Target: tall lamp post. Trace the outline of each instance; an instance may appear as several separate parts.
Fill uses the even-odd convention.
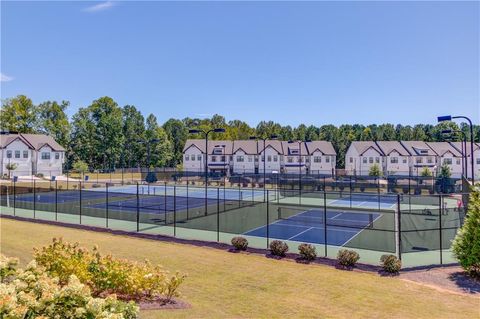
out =
[[[258,148],[258,140],[262,140],[263,142],[263,151],[262,149],[263,155],[263,179],[264,197],[264,201],[265,203],[266,195],[266,158],[265,154],[266,146],[266,140],[274,140],[278,138],[278,136],[276,135],[272,135],[268,138],[262,138],[255,136],[250,136],[249,139],[252,140],[256,140],[257,142],[257,150]]]
[[[468,167],[467,154],[466,139],[466,135],[463,131],[459,130],[453,130],[449,129],[447,130],[442,130],[442,134],[446,134],[458,133],[462,135],[463,137],[461,143],[462,164],[462,173],[465,178],[468,179]]]
[[[205,137],[205,168],[204,166],[205,174],[205,215],[207,215],[207,210],[208,204],[207,206],[208,182],[208,135],[213,132],[217,133],[221,133],[225,132],[225,128],[216,128],[205,131],[198,129],[189,129],[189,134],[194,134],[203,133]]]
[[[452,121],[452,119],[459,119],[459,118],[467,120],[469,124],[470,133],[471,163],[471,165],[472,185],[474,185],[474,141],[473,126],[472,122],[468,117],[464,116],[454,116],[449,115],[445,116],[440,116],[437,118],[438,122]]]

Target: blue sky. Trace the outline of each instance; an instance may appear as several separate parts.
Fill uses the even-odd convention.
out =
[[[112,96],[120,105],[133,104],[145,114],[154,113],[161,123],[169,118],[203,117],[218,113],[229,119],[241,119],[255,126],[260,120],[275,120],[285,125],[312,124],[316,125],[352,123],[434,123],[437,115],[453,113],[471,116],[477,124],[479,120],[480,89],[479,72],[480,2],[243,2],[1,2],[1,97],[6,98],[25,93],[37,103],[46,100],[70,100],[69,115],[102,95]]]

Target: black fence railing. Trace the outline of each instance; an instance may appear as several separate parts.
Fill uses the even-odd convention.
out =
[[[172,236],[181,238],[229,243],[234,236],[245,236],[249,241],[251,247],[266,248],[273,239],[285,240],[294,252],[303,241],[314,245],[321,256],[334,257],[340,248],[350,248],[359,251],[363,262],[376,264],[382,254],[395,254],[401,258],[406,266],[454,263],[450,248],[451,243],[465,216],[464,194],[417,195],[413,194],[373,192],[354,192],[350,187],[348,191],[338,188],[334,189],[291,189],[282,187],[266,189],[226,185],[215,187],[170,184],[166,182],[153,184],[139,183],[135,184],[78,182],[32,180],[34,181],[11,181],[0,186],[0,207],[2,215],[15,216],[150,234]]]

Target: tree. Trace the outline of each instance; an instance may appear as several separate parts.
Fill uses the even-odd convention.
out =
[[[428,167],[424,167],[420,173],[420,176],[423,177],[431,177],[432,175],[432,174],[429,168]]]
[[[89,171],[88,164],[80,160],[77,160],[73,165],[73,170],[78,173],[81,174],[81,180],[85,179],[84,178],[84,174]]]
[[[383,173],[380,167],[377,163],[375,163],[370,167],[369,172],[369,176],[374,177],[379,177],[383,175]]]
[[[172,151],[173,153],[171,159],[168,163],[169,166],[174,167],[181,163],[182,163],[183,152],[183,148],[187,139],[188,135],[188,131],[186,127],[182,121],[172,118],[163,124],[163,129],[167,135],[168,139],[172,144]],[[233,124],[228,126],[232,129]],[[246,138],[243,135],[242,138]]]
[[[145,144],[140,142],[145,140],[145,120],[141,112],[137,110],[135,106],[127,105],[122,108],[123,126],[124,146],[121,155],[120,165],[131,167],[135,166],[142,162],[145,158]]]
[[[7,163],[9,164],[5,164],[7,165],[5,166],[8,171],[8,178],[12,177],[11,176],[11,171],[13,171],[18,167],[17,163]]]
[[[172,145],[168,139],[167,135],[163,128],[159,126],[156,118],[152,113],[147,117],[146,124],[146,130],[145,134],[147,143],[150,143],[150,162],[146,162],[145,165],[157,167],[163,167],[170,162],[173,156]],[[158,140],[155,142],[150,142],[153,140]]]
[[[459,262],[463,269],[472,277],[480,278],[480,189],[478,185],[471,190],[468,205],[468,211],[463,226],[458,232],[452,244],[452,250],[455,257]]]
[[[18,95],[16,97],[2,101],[2,107],[0,111],[0,122],[2,130],[15,131],[21,133],[35,133],[36,131],[37,118],[36,113],[36,108],[31,99],[30,99],[24,95]]]
[[[52,136],[61,146],[67,147],[69,139],[70,129],[70,124],[67,116],[65,112],[69,105],[69,101],[62,101],[60,104],[55,101],[47,101],[38,105],[37,110],[37,132],[45,134]]]

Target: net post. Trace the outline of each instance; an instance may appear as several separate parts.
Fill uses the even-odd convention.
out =
[[[266,226],[267,224],[266,233],[266,240],[267,248],[268,250],[269,242],[269,210],[269,201],[267,201],[266,206]],[[267,189],[267,197],[269,191]]]
[[[397,206],[396,213],[397,211],[396,226],[397,224],[396,231],[397,234],[396,239],[396,246],[398,258],[400,260],[402,259],[401,252],[401,213],[400,198],[400,194],[397,194]]]
[[[79,224],[82,224],[82,183],[80,180],[79,185]]]
[[[327,207],[326,209],[327,198],[325,188],[324,190],[324,210],[323,214],[324,230],[324,256],[326,257],[328,256],[327,245]]]
[[[219,236],[220,230],[220,202],[219,198],[220,194],[220,190],[221,189],[217,188],[217,242],[221,241],[219,240],[220,234]]]
[[[443,242],[442,233],[442,216],[444,212],[444,207],[443,205],[445,200],[441,194],[439,196],[439,220],[439,240],[440,258],[440,264],[443,264],[443,252],[442,254],[443,247],[442,240]]]
[[[175,183],[173,187],[174,195],[174,205],[173,209],[174,213],[173,215],[174,219],[173,221],[174,227],[174,237],[176,237],[176,186]]]
[[[109,226],[109,205],[108,190],[109,184],[110,183],[106,182],[106,228],[110,227]]]
[[[58,219],[58,182],[59,181],[55,180],[55,221],[59,220]]]
[[[167,183],[165,180],[164,185],[164,213],[165,225],[167,225]],[[175,202],[175,198],[174,196],[174,200]],[[187,218],[188,220],[188,217]]]
[[[240,185],[241,185],[239,182],[238,189],[238,195],[239,203],[239,207],[241,207],[241,189]]]
[[[139,231],[139,224],[140,218],[140,214],[139,191],[139,185],[137,181],[136,186],[137,186],[136,189],[136,229],[138,233]]]
[[[36,183],[34,178],[33,181],[33,198],[34,196],[33,205],[33,216],[35,220],[36,217]]]
[[[381,208],[380,192],[380,177],[378,177],[377,182],[377,187],[378,203],[378,207],[380,211]]]

